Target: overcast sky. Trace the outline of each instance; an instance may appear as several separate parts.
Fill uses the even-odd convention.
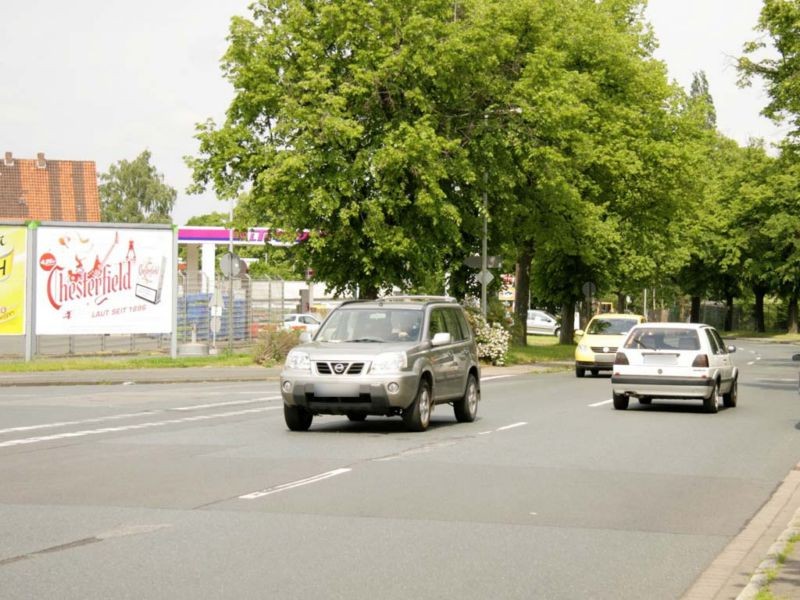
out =
[[[247,14],[248,0],[201,2],[190,0],[76,0],[56,3],[51,0],[27,0],[8,4],[0,19],[0,152],[10,151],[19,158],[34,158],[38,151],[53,159],[94,160],[100,173],[120,159],[132,160],[146,148],[152,152],[152,162],[179,194],[172,217],[180,225],[193,215],[228,210],[228,203],[216,201],[211,193],[193,197],[184,193],[192,178],[182,156],[197,154],[194,125],[212,116],[219,123],[231,98],[231,89],[221,75],[218,62],[226,48],[229,19],[233,14]],[[705,70],[716,108],[720,131],[743,144],[752,136],[775,142],[786,133],[758,114],[768,100],[759,83],[745,90],[737,88],[734,57],[740,55],[743,43],[752,39],[762,0],[650,0],[647,15],[661,44],[656,56],[667,63],[671,77],[688,89],[694,72]]]

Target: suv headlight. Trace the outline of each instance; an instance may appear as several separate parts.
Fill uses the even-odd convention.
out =
[[[304,370],[310,372],[310,357],[307,352],[292,350],[287,356],[285,366],[287,369],[298,370]]]
[[[403,352],[389,352],[378,354],[373,361],[370,371],[371,374],[395,373],[407,368],[407,355]]]

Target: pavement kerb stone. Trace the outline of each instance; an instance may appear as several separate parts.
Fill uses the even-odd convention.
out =
[[[759,566],[745,589],[737,596],[737,600],[753,600],[762,589],[770,585],[771,581],[771,573],[779,572],[784,565],[779,557],[785,553],[793,537],[800,535],[800,508],[798,508],[787,528],[781,534],[778,539],[770,548],[766,557]]]

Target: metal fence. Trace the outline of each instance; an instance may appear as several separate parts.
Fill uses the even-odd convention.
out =
[[[232,279],[221,279],[216,282],[216,293],[212,293],[210,283],[201,272],[195,278],[178,273],[177,322],[178,353],[185,346],[196,344],[223,349],[230,347],[242,348],[252,344],[260,331],[266,328],[280,326],[285,314],[299,310],[298,285],[287,286],[283,280],[263,279],[255,280],[246,276]],[[171,347],[171,334],[155,334],[103,335],[37,335],[34,339],[34,357],[51,357],[161,353],[169,354]],[[0,336],[0,359],[18,360],[25,357],[25,336]]]

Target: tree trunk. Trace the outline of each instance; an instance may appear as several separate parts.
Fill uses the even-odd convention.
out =
[[[529,308],[530,276],[530,272],[533,256],[533,246],[529,243],[525,243],[521,248],[517,260],[514,304],[515,326],[513,333],[513,343],[522,346],[527,346],[527,334],[526,330],[527,314]]]
[[[764,298],[766,293],[763,288],[754,288],[755,300],[755,310],[756,332],[762,333],[766,331],[764,309]]]
[[[617,291],[617,308],[616,306],[617,313],[623,313],[625,312],[627,296],[626,294]]]
[[[727,308],[725,318],[724,327],[724,331],[728,332],[733,330],[733,325],[734,301],[734,297],[731,295],[726,296],[726,306]]]
[[[798,295],[794,293],[789,297],[788,312],[788,333],[792,333],[794,334],[798,333]]]
[[[691,302],[690,323],[700,323],[700,318],[701,300],[700,296],[691,296]]]
[[[379,290],[374,284],[364,284],[359,286],[359,299],[369,300],[370,299],[377,299]]]
[[[575,304],[574,300],[563,304],[561,311],[561,327],[559,339],[559,343],[564,344],[572,344],[574,336],[574,324]]]

